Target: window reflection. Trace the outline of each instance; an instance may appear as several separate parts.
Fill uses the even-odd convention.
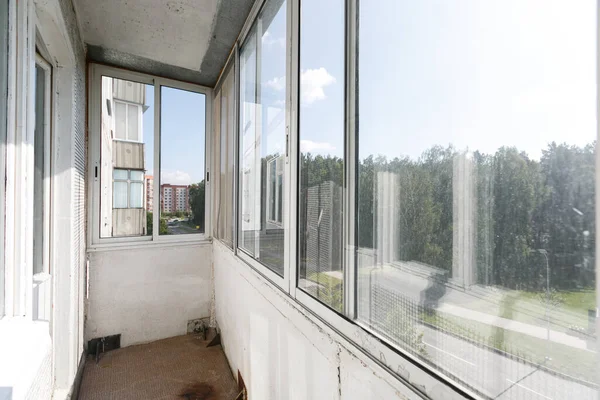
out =
[[[286,84],[286,1],[272,0],[266,3],[241,50],[240,59],[240,206],[239,243],[242,249],[279,275],[283,276],[285,234],[283,225],[286,217],[284,210],[285,196],[284,192],[285,182],[284,168],[286,139],[285,124]]]
[[[360,5],[358,212],[358,319],[394,343],[458,381],[491,398],[597,398],[595,267],[595,169],[596,149],[595,92],[595,5],[591,2],[555,5],[545,12],[527,2],[509,1],[500,7],[476,1],[440,3],[435,14],[425,3],[385,1]],[[378,37],[389,38],[382,50]]]
[[[307,0],[300,3],[300,90],[299,133],[300,149],[298,206],[299,210],[299,257],[299,279],[298,286],[319,300],[338,311],[343,310],[343,275],[342,260],[343,240],[342,219],[343,215],[344,135],[344,2],[340,0],[317,1]]]

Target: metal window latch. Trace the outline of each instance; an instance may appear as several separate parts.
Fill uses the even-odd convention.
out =
[[[286,156],[286,162],[289,157],[289,126],[287,126],[286,129],[286,142],[285,146]]]

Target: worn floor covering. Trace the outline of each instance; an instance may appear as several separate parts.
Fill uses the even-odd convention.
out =
[[[225,356],[220,345],[206,348],[207,342],[193,335],[187,335],[162,340],[146,344],[127,347],[102,354],[98,365],[92,356],[87,358],[79,393],[79,400],[140,400],[144,399],[225,400],[235,399],[238,393],[237,386]]]

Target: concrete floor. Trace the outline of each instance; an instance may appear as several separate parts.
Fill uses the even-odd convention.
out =
[[[237,385],[220,345],[206,348],[207,342],[194,335],[187,335],[162,340],[142,345],[132,346],[102,354],[98,365],[92,356],[87,359],[79,393],[79,400],[104,400],[117,399],[121,400],[164,399],[205,400],[234,400],[238,394]]]

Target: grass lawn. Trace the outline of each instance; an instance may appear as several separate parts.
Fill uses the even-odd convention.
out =
[[[558,292],[563,300],[562,306],[572,311],[584,313],[587,317],[588,310],[596,308],[596,294],[594,290],[582,290],[578,291],[562,291]],[[539,301],[540,297],[544,295],[544,292],[520,292],[521,297]]]
[[[527,335],[438,312],[428,314],[421,314],[421,320],[444,331],[475,341],[524,359],[535,364],[543,364],[548,368],[577,378],[596,383],[598,374],[598,367],[595,353],[552,342],[549,346],[546,341]],[[551,360],[544,360],[548,356]]]
[[[343,281],[340,279],[322,272],[318,273],[314,273],[308,276],[306,280],[314,282],[319,285],[307,289],[310,293],[312,295],[331,307],[335,310],[341,312],[343,308]]]

